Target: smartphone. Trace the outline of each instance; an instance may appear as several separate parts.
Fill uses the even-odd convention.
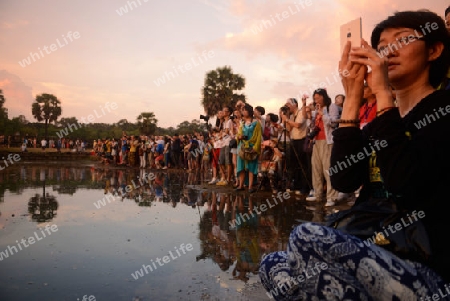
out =
[[[351,41],[351,45],[354,46],[360,46],[361,41],[362,37],[362,21],[361,17],[360,17],[341,25],[340,30],[340,53],[342,54],[344,48],[347,41]]]

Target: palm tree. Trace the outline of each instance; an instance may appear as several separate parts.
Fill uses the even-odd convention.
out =
[[[32,105],[32,115],[38,122],[45,121],[45,138],[47,138],[47,134],[48,124],[52,122],[56,122],[58,118],[62,113],[62,110],[60,106],[61,102],[52,94],[48,94],[44,93],[36,96],[36,100]]]
[[[245,88],[245,79],[242,75],[233,73],[232,69],[228,66],[224,66],[208,72],[205,77],[205,82],[202,88],[202,98],[201,103],[204,108],[205,113],[210,116],[216,115],[218,111],[222,109],[223,106],[230,106],[233,108],[239,99],[245,102],[245,95],[234,93]]]
[[[155,118],[155,114],[152,112],[142,112],[137,118],[137,123],[141,134],[150,135],[154,134],[156,129],[158,120]]]

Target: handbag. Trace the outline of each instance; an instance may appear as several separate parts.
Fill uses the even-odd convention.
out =
[[[306,153],[312,153],[313,149],[314,141],[314,139],[309,138],[311,137],[306,136],[304,142],[303,147],[303,151]]]
[[[237,148],[237,140],[233,138],[232,138],[229,143],[229,147],[230,149],[235,148]]]
[[[257,159],[259,154],[258,153],[254,151],[252,147],[245,147],[241,145],[239,148],[238,154],[241,159],[248,161],[252,161]]]
[[[362,239],[366,245],[376,244],[390,251],[403,259],[408,259],[425,263],[429,261],[432,254],[428,236],[425,227],[420,218],[425,216],[424,211],[409,211],[400,209],[395,202],[394,196],[387,198],[370,198],[366,201],[358,202],[349,209],[330,214],[326,219],[325,225]]]

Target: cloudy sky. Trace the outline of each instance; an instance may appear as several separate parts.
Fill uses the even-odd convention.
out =
[[[325,86],[332,97],[343,91],[336,74],[339,55],[339,25],[362,16],[363,37],[369,39],[374,25],[394,11],[427,8],[442,15],[449,2],[442,0],[380,0],[376,1],[332,0],[228,0],[77,0],[0,0],[0,87],[3,91],[10,118],[23,114],[32,122],[31,105],[37,94],[52,93],[61,100],[63,112],[61,117],[83,118],[93,114],[96,122],[113,123],[125,118],[133,123],[141,112],[153,111],[162,127],[175,126],[185,120],[198,119],[203,110],[200,104],[202,87],[206,72],[227,65],[246,79],[245,94],[249,103],[265,107],[267,112],[276,112],[288,97],[300,97],[305,91],[309,94],[316,88]]]

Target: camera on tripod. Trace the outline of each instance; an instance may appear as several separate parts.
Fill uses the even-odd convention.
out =
[[[210,116],[206,115],[200,115],[200,119],[204,120],[205,122],[209,122],[208,121],[210,118]]]

